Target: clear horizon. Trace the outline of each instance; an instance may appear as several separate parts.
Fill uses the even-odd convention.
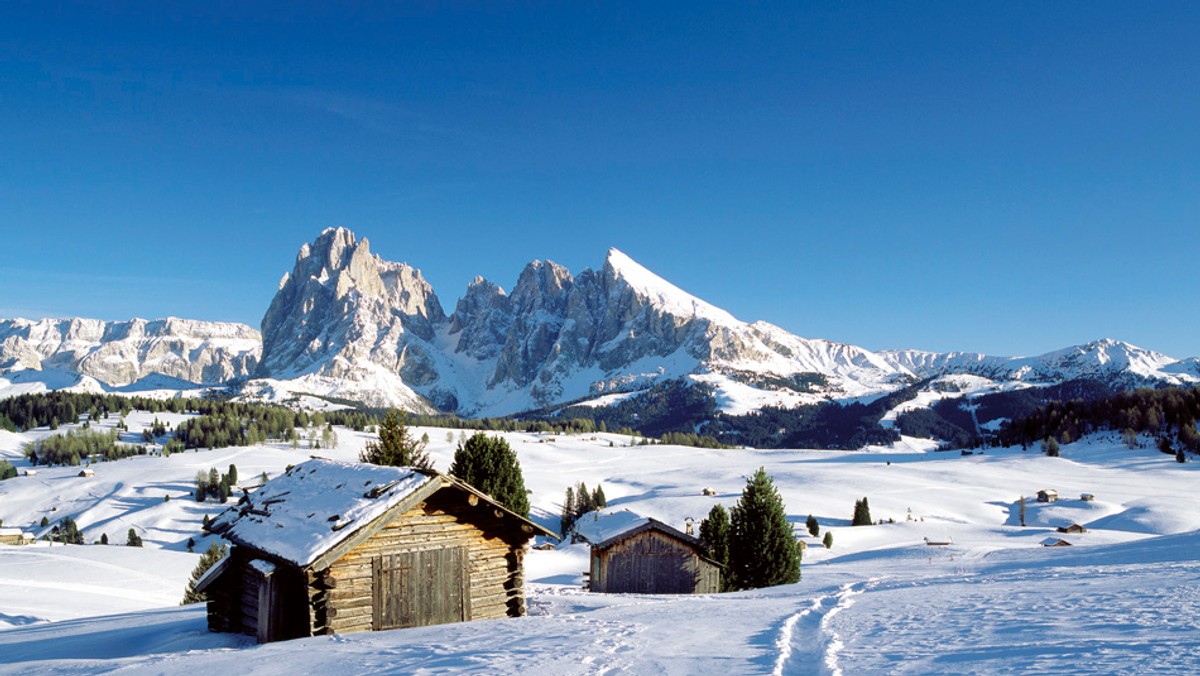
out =
[[[1020,356],[1110,337],[1180,358],[1200,355],[1200,306],[1193,274],[1200,236],[1200,44],[1194,38],[1200,8],[1186,3],[963,6],[945,3],[801,8],[766,2],[751,8],[611,6],[502,9],[484,5],[374,7],[350,12],[334,5],[168,8],[152,15],[129,8],[7,6],[0,9],[0,142],[7,160],[0,168],[0,225],[9,254],[0,265],[0,317],[183,318],[243,322],[256,327],[301,245],[339,224],[370,240],[373,253],[420,268],[448,312],[477,274],[509,290],[526,262],[549,258],[576,273],[599,266],[614,246],[674,285],[747,321],[764,320],[797,334],[881,350],[910,348]]]

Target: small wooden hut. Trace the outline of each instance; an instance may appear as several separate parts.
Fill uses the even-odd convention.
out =
[[[1052,489],[1042,489],[1037,492],[1037,502],[1049,503],[1058,501],[1058,494],[1056,490]]]
[[[1045,547],[1054,547],[1071,546],[1071,543],[1063,539],[1050,537],[1042,540],[1040,544]]]
[[[1056,527],[1056,531],[1060,533],[1075,534],[1086,533],[1087,529],[1082,525],[1075,523],[1065,526]]]
[[[624,511],[602,515],[589,524],[585,515],[583,524],[576,523],[577,533],[591,545],[589,588],[592,592],[610,593],[681,594],[720,592],[721,565],[707,558],[705,549],[699,540],[657,520]]]
[[[523,559],[526,547],[535,535],[555,535],[509,510],[463,482],[432,471],[315,459],[297,465],[248,496],[212,521],[209,529],[233,543],[230,553],[198,582],[198,589],[207,593],[209,630],[252,634],[263,642],[323,634],[379,630],[521,615],[525,613]]]
[[[0,527],[0,544],[9,545],[21,545],[33,542],[33,534],[22,531],[20,528],[10,527]]]

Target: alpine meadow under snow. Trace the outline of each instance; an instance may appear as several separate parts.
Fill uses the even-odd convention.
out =
[[[89,544],[106,534],[113,544],[0,546],[0,670],[6,673],[89,673],[115,670],[182,674],[211,669],[267,673],[432,673],[445,672],[563,674],[622,673],[865,673],[1194,672],[1200,668],[1200,632],[1193,623],[1200,601],[1200,500],[1194,492],[1196,463],[1181,464],[1149,447],[1130,450],[1115,433],[1064,445],[1058,459],[1033,450],[991,448],[972,455],[932,451],[932,442],[913,439],[857,451],[715,449],[633,444],[630,437],[604,433],[580,435],[501,432],[519,456],[531,494],[531,518],[555,531],[564,489],[580,482],[602,485],[611,511],[629,510],[682,529],[717,504],[734,505],[748,476],[761,466],[774,477],[797,535],[807,544],[799,584],[725,594],[670,596],[588,594],[580,588],[588,550],[581,544],[528,552],[528,617],[254,645],[253,638],[207,632],[203,606],[176,607],[198,555],[186,552],[189,537],[202,552],[211,536],[201,536],[201,520],[224,509],[213,500],[197,503],[192,496],[196,472],[236,464],[241,485],[252,486],[313,454],[353,461],[372,435],[338,428],[336,447],[310,451],[276,443],[140,457],[95,464],[93,477],[80,477],[78,467],[37,467],[37,473],[0,482],[0,519],[40,535],[64,515],[75,519]],[[438,469],[448,468],[459,431],[420,427]],[[52,433],[43,429],[20,433],[0,432],[0,453],[23,471],[21,444]],[[131,442],[157,417],[175,427],[186,415],[136,412],[126,417]],[[878,525],[850,527],[854,501],[866,496]],[[142,535],[144,548],[120,546],[130,528]],[[1057,489],[1059,502],[1036,503],[1037,490]],[[821,524],[817,538],[803,528],[809,513]],[[1066,539],[1071,547],[1042,547],[1048,537]],[[1061,534],[1055,528],[1078,523],[1085,533]],[[1020,497],[1026,497],[1025,526],[1020,526]],[[832,549],[820,543],[832,531]]]

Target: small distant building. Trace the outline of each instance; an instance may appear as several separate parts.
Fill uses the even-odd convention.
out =
[[[28,468],[23,471],[23,476],[37,476],[38,474],[37,469]]]
[[[1045,547],[1054,547],[1071,546],[1071,543],[1060,538],[1050,537],[1042,540],[1040,544]]]
[[[28,544],[34,541],[34,535],[23,531],[19,528],[11,527],[0,527],[0,544],[5,545],[19,545]]]
[[[1082,493],[1080,496],[1080,500],[1086,502],[1091,502],[1095,500],[1095,496],[1090,493]]]
[[[575,525],[577,537],[591,545],[589,591],[603,593],[684,594],[720,592],[721,565],[707,557],[707,552],[699,540],[657,520],[623,510],[619,512],[598,512],[583,516]]]
[[[926,546],[947,546],[953,544],[952,538],[948,537],[934,538],[925,537],[924,539]]]
[[[1050,503],[1058,501],[1058,494],[1056,490],[1052,489],[1042,489],[1037,492],[1037,502]]]
[[[78,473],[77,477],[94,477],[94,470],[90,468],[84,468]]]
[[[716,496],[718,492],[714,489],[709,487],[702,488],[702,496]]]
[[[313,459],[297,465],[246,496],[211,522],[209,530],[234,543],[229,554],[199,581],[196,588],[207,593],[209,630],[251,634],[264,642],[316,635],[402,628],[474,620],[521,616],[526,613],[523,560],[527,546],[536,535],[557,536],[511,511],[465,483],[430,470]]]
[[[1087,530],[1084,526],[1074,523],[1068,526],[1059,526],[1056,530],[1061,533],[1075,534],[1086,533]]]

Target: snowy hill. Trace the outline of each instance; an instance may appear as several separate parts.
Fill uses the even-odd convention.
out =
[[[56,389],[173,393],[234,380],[246,399],[282,401],[313,395],[422,412],[446,411],[466,417],[499,416],[590,400],[601,406],[621,395],[677,380],[710,388],[717,408],[734,415],[776,406],[858,401],[896,391],[916,381],[947,375],[970,375],[988,379],[1001,389],[1089,378],[1115,388],[1200,382],[1200,360],[1180,360],[1117,341],[1103,340],[1032,357],[1001,357],[970,353],[936,353],[908,350],[875,352],[851,345],[799,337],[763,321],[748,323],[676,287],[616,249],[610,249],[601,267],[574,274],[551,261],[532,261],[522,270],[511,292],[483,278],[474,279],[448,317],[437,295],[415,266],[383,260],[346,228],[330,228],[302,247],[263,318],[261,335],[246,326],[174,319],[109,323],[86,319],[0,322],[0,396]]]
[[[1200,667],[1194,644],[1195,586],[1200,583],[1200,502],[1193,489],[1198,468],[1149,449],[1129,450],[1115,437],[1099,436],[1064,446],[1060,459],[1015,449],[989,449],[981,456],[926,452],[918,440],[864,452],[716,450],[666,446],[632,446],[620,435],[550,435],[503,433],[522,462],[535,519],[554,529],[566,486],[602,484],[612,510],[658,519],[680,529],[718,504],[733,507],[747,476],[761,465],[774,477],[797,533],[808,545],[799,584],[728,594],[668,597],[587,594],[579,586],[588,561],[585,544],[527,554],[530,616],[523,618],[311,639],[255,647],[247,637],[208,633],[202,607],[175,607],[197,555],[184,552],[186,540],[199,535],[201,519],[224,506],[188,497],[195,472],[235,463],[246,487],[308,457],[308,450],[269,445],[140,457],[95,465],[95,477],[78,478],[76,468],[42,468],[38,475],[0,482],[0,516],[6,524],[36,530],[41,517],[77,519],[88,542],[136,528],[147,547],[41,545],[0,548],[0,628],[0,673],[103,672],[117,669],[175,674],[216,667],[271,674],[319,671],[366,673],[429,672],[580,674],[611,670],[633,673],[975,673],[1060,671],[1192,673]],[[438,468],[448,468],[458,431],[418,428],[429,435],[431,454]],[[352,460],[368,436],[338,428],[338,447],[318,451],[325,457]],[[854,500],[869,496],[873,518],[896,522],[867,527],[849,527]],[[827,551],[802,528],[809,513],[834,537]],[[42,430],[0,438],[4,450],[47,432]],[[1031,497],[1040,488],[1057,488],[1061,501],[1036,503]],[[135,412],[127,417],[133,437],[154,417]],[[1044,548],[1038,542],[1052,535],[1070,540],[1072,547]],[[1062,536],[1056,526],[1082,523],[1089,532]],[[1028,496],[1026,527],[1019,526],[1018,497]],[[925,538],[954,542],[941,548],[924,545]]]

